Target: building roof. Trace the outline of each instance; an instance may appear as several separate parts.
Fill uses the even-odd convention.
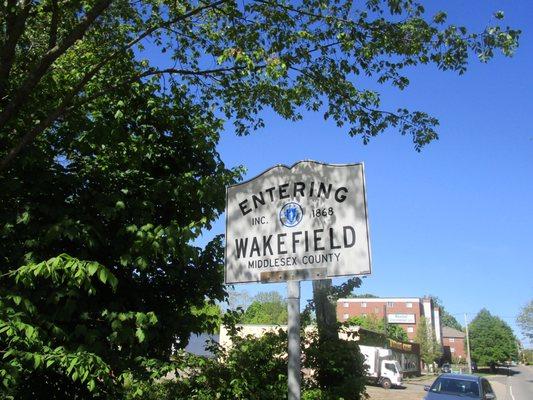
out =
[[[422,298],[410,298],[390,297],[372,297],[368,298],[342,298],[337,300],[337,303],[346,302],[352,302],[357,303],[362,302],[366,302],[370,303],[375,302],[399,302],[397,303],[406,302],[420,302]]]
[[[463,338],[466,336],[464,332],[458,330],[450,327],[444,326],[442,328],[442,337],[445,338],[449,337],[454,338]]]

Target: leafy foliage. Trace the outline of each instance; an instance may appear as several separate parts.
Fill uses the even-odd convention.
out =
[[[366,142],[390,126],[411,137],[417,150],[435,138],[438,120],[422,111],[382,110],[379,91],[363,87],[364,83],[389,83],[403,90],[409,83],[404,71],[416,65],[432,63],[439,68],[463,73],[472,54],[487,62],[498,49],[508,56],[516,49],[519,32],[496,24],[477,34],[447,23],[445,13],[428,16],[422,6],[412,1],[371,1],[356,7],[350,2],[306,0],[290,3],[266,0],[195,2],[100,0],[5,1],[0,3],[0,257],[0,350],[6,352],[0,362],[0,375],[5,396],[34,398],[40,392],[51,398],[120,397],[124,387],[133,387],[133,395],[140,393],[139,381],[161,375],[176,366],[168,363],[173,344],[184,347],[191,332],[214,330],[219,321],[217,314],[198,312],[208,299],[211,303],[224,297],[220,267],[223,255],[219,236],[202,249],[191,245],[222,211],[225,186],[239,179],[241,170],[226,170],[215,149],[223,123],[215,114],[233,121],[239,135],[264,126],[259,113],[266,107],[291,120],[301,119],[303,110],[319,111]],[[146,45],[169,56],[159,64],[143,59]]]
[[[533,363],[533,349],[523,349],[521,355],[521,361],[525,363],[527,365],[532,365]]]
[[[238,180],[240,173],[225,168],[216,151],[220,122],[187,100],[182,92],[160,93],[158,82],[138,80],[74,110],[46,136],[41,136],[0,179],[3,190],[0,194],[0,252],[2,259],[0,286],[0,347],[4,352],[0,364],[1,390],[16,398],[31,397],[36,393],[47,393],[48,398],[64,398],[67,393],[80,398],[96,396],[118,398],[122,390],[173,368],[169,361],[173,346],[185,347],[190,334],[213,330],[219,323],[219,314],[197,311],[204,307],[206,297],[212,301],[224,299],[221,268],[223,260],[222,237],[217,237],[201,249],[191,244],[223,210],[225,186]],[[140,67],[131,54],[125,54],[108,72],[113,76],[138,73]],[[91,91],[104,90],[109,83],[102,77],[91,82]],[[40,103],[48,103],[45,99],[51,86],[42,89]],[[56,78],[67,84],[69,75],[57,72]]]
[[[269,324],[282,325],[287,324],[287,320],[288,316],[287,312],[287,303],[278,292],[269,292],[267,293],[260,293],[255,296],[253,301],[243,314],[241,322],[245,324]]]
[[[502,320],[498,317],[491,315],[488,310],[482,309],[472,321],[469,326],[469,331],[471,354],[473,360],[477,361],[478,365],[488,365],[513,359],[517,359],[517,343],[511,328]]]
[[[440,317],[442,325],[456,329],[460,331],[464,331],[464,329],[460,323],[456,319],[454,316],[448,313],[443,305],[441,300],[439,297],[430,295],[430,296],[437,307],[438,305],[440,312]]]
[[[179,378],[144,385],[142,399],[147,400],[167,400],[175,399],[208,400],[214,399],[227,400],[275,400],[287,398],[287,334],[281,329],[275,332],[269,332],[260,337],[242,335],[238,327],[228,329],[231,339],[231,346],[225,349],[215,342],[209,347],[215,356],[208,359],[191,355],[187,356],[182,366],[188,372]],[[316,333],[304,336],[304,367],[309,368],[302,378],[302,399],[330,400],[343,398],[347,400],[358,400],[363,398],[365,388],[363,360],[354,342],[346,342],[328,343],[321,346],[317,343],[318,337]],[[329,371],[330,383],[327,387],[320,387],[313,372],[319,368]]]
[[[303,367],[307,368],[313,372],[305,382],[303,386],[311,392],[303,398],[322,400],[336,399],[355,400],[363,399],[365,395],[366,372],[363,357],[356,342],[329,338],[323,341],[317,332],[307,334],[304,340],[304,358]]]
[[[350,318],[343,323],[346,325],[356,325],[361,327],[375,332],[379,332],[383,333],[385,330],[385,326],[384,319],[380,318],[373,314],[365,316],[355,316]],[[386,324],[386,333],[387,337],[404,342],[408,342],[408,337],[406,332],[401,326],[393,324]]]
[[[191,359],[191,368],[197,372],[180,383],[182,394],[180,398],[208,400],[212,399],[243,400],[253,399],[262,400],[275,400],[286,397],[287,389],[287,370],[286,351],[287,345],[286,334],[282,331],[275,333],[267,333],[259,338],[248,336],[242,337],[237,334],[232,336],[232,346],[229,350],[215,344],[213,346],[215,357],[211,359]]]
[[[436,339],[435,332],[430,327],[427,319],[422,316],[419,322],[414,341],[420,345],[420,356],[423,361],[426,365],[430,365],[434,363],[442,354],[442,349]]]
[[[368,293],[359,294],[355,293],[351,293],[346,296],[348,298],[378,298],[378,296]]]
[[[208,3],[192,1],[181,2],[144,0],[132,3],[124,0],[89,0],[85,2],[48,0],[36,2],[9,0],[0,4],[0,112],[1,152],[0,171],[7,169],[21,151],[42,136],[50,136],[68,115],[87,105],[104,101],[109,94],[149,77],[162,78],[159,82],[169,92],[185,86],[195,105],[205,110],[216,110],[234,121],[237,132],[242,135],[264,125],[259,112],[268,107],[286,119],[296,120],[302,118],[302,110],[322,111],[325,118],[331,118],[340,126],[349,125],[349,135],[362,137],[365,143],[391,126],[412,137],[416,150],[437,138],[437,119],[422,111],[410,111],[401,106],[394,110],[382,110],[379,92],[363,85],[390,84],[401,90],[409,85],[407,71],[417,65],[432,64],[441,69],[464,73],[472,56],[486,63],[498,50],[508,57],[516,49],[520,32],[500,25],[504,14],[498,11],[494,24],[477,33],[469,32],[466,27],[447,24],[445,11],[428,16],[421,3],[411,0],[368,1],[354,6],[352,1],[304,0],[289,3],[275,0],[214,0]],[[127,55],[138,54],[142,59],[146,44],[167,56],[167,62],[151,63],[143,58],[135,70],[116,69]],[[114,109],[114,118],[121,119],[124,110]],[[95,87],[95,82],[106,80],[106,86]]]
[[[192,313],[196,318],[200,319],[205,320],[204,333],[209,333],[214,334],[219,333],[223,318],[221,306],[219,304],[215,304],[210,301],[206,301],[203,306],[199,307],[192,307]]]
[[[303,314],[307,316],[310,312],[314,311],[316,316],[316,331],[310,335],[312,343],[305,346],[308,351],[306,355],[305,363],[313,372],[311,390],[305,398],[314,399],[332,399],[339,398],[358,399],[364,395],[364,386],[363,382],[364,372],[362,357],[357,346],[353,342],[341,340],[338,335],[340,326],[336,318],[335,307],[335,301],[340,298],[345,297],[356,288],[360,287],[362,282],[360,278],[352,278],[340,285],[332,285],[331,279],[313,281],[313,298],[308,304]]]
[[[440,308],[441,312],[440,316],[441,318],[441,322],[443,326],[450,327],[460,331],[464,331],[464,330],[463,326],[459,323],[455,317],[447,312],[444,308]]]
[[[532,300],[523,307],[520,313],[517,318],[517,323],[520,327],[523,333],[529,340],[533,342],[533,300]]]

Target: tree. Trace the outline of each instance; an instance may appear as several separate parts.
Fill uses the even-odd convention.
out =
[[[225,347],[213,342],[210,350],[214,353],[215,357],[199,360],[193,355],[187,355],[189,373],[185,374],[178,380],[163,380],[150,384],[143,399],[148,400],[202,399],[239,400],[277,400],[287,397],[287,333],[281,329],[276,332],[266,332],[259,337],[251,335],[244,335],[238,330],[227,326],[232,345]],[[303,338],[303,366],[309,372],[302,375],[302,399],[333,399],[360,400],[365,398],[365,375],[364,358],[359,351],[356,341],[329,342],[322,347],[317,346],[317,333],[311,333]],[[313,372],[320,370],[327,370],[330,383],[327,387],[321,387]]]
[[[521,360],[521,361],[525,363],[527,365],[532,365],[533,363],[533,349],[525,349],[522,351]]]
[[[349,325],[353,325],[360,326],[363,328],[377,332],[383,333],[384,329],[383,319],[381,319],[376,316],[372,314],[368,316],[355,316],[348,319],[345,324]]]
[[[384,332],[385,326],[384,319],[381,319],[376,316],[372,314],[368,316],[355,316],[348,319],[345,323],[347,325],[355,325],[363,327],[363,328],[377,332]],[[393,324],[386,324],[386,333],[387,337],[404,342],[408,342],[408,337],[406,332],[401,326]]]
[[[361,294],[354,293],[350,293],[347,297],[348,298],[378,298],[378,296],[371,294],[367,293]]]
[[[453,328],[460,331],[464,331],[464,330],[463,326],[459,323],[455,317],[447,312],[444,308],[441,308],[441,315],[440,313],[441,321],[442,325],[448,327]]]
[[[242,316],[241,322],[247,324],[275,324],[280,325],[287,324],[288,313],[287,308],[287,303],[278,292],[269,292],[267,293],[263,292],[257,294],[252,302]]]
[[[436,306],[438,306],[440,310],[440,317],[442,325],[456,329],[460,331],[464,331],[464,329],[460,323],[456,319],[453,315],[449,314],[444,307],[440,298],[439,297],[430,295],[434,302]]]
[[[393,324],[387,324],[387,336],[393,339],[398,340],[404,342],[408,342],[408,336],[406,332],[401,326]]]
[[[520,313],[517,318],[517,323],[520,327],[524,336],[528,338],[531,341],[533,341],[533,300],[532,300],[523,307]]]
[[[422,360],[426,366],[432,365],[442,354],[442,349],[440,345],[436,339],[435,333],[429,325],[428,321],[425,317],[421,317],[419,322],[414,341],[420,345],[420,356]]]
[[[498,317],[491,315],[488,310],[482,309],[472,321],[469,325],[469,333],[471,353],[471,357],[480,365],[492,365],[512,359],[517,359],[517,342],[511,328],[502,320]]]
[[[224,304],[226,309],[235,310],[240,309],[244,310],[248,308],[251,303],[251,299],[247,291],[239,292],[233,289],[228,290],[228,295],[225,304]]]
[[[437,137],[437,120],[422,111],[409,111],[402,107],[392,111],[381,109],[379,92],[362,87],[360,76],[365,76],[403,89],[410,84],[404,70],[413,66],[432,63],[441,69],[465,73],[472,53],[484,62],[492,58],[497,49],[510,56],[516,47],[520,32],[497,24],[487,27],[480,33],[471,33],[465,27],[447,24],[445,11],[428,16],[420,3],[409,0],[371,1],[355,6],[349,1],[342,2],[307,0],[289,4],[274,0],[191,2],[163,2],[148,0],[132,3],[122,0],[90,0],[85,3],[67,0],[58,5],[57,0],[47,0],[40,2],[8,0],[0,6],[1,41],[0,56],[0,126],[2,150],[0,172],[10,167],[20,152],[42,136],[53,136],[57,126],[71,113],[89,103],[100,102],[110,93],[147,77],[169,78],[160,82],[168,92],[185,85],[193,102],[206,110],[217,109],[228,118],[232,118],[240,135],[264,125],[258,113],[267,106],[283,117],[294,120],[300,119],[302,109],[323,110],[325,118],[332,118],[340,127],[348,123],[350,136],[361,135],[365,143],[391,125],[411,136],[417,150]],[[136,52],[141,58],[146,43],[169,56],[165,67],[142,59],[135,70],[111,71],[125,56]],[[104,79],[108,84],[95,90],[93,83]],[[494,15],[497,22],[504,17],[500,10]]]
[[[448,23],[444,12],[429,17],[420,5],[409,0],[370,1],[355,8],[351,2],[305,0],[290,4],[271,0],[192,2],[102,0],[72,1],[43,0],[38,2],[6,0],[0,4],[0,249],[2,259],[0,287],[0,372],[5,389],[16,397],[47,393],[49,397],[98,395],[119,398],[121,388],[156,373],[175,345],[184,346],[190,333],[213,328],[217,318],[192,311],[224,297],[220,268],[222,256],[220,236],[201,249],[191,244],[223,210],[224,186],[238,180],[241,172],[226,170],[215,149],[223,123],[215,114],[233,121],[240,135],[264,125],[259,112],[267,106],[285,118],[298,120],[305,110],[321,111],[340,125],[350,125],[349,134],[361,136],[364,142],[392,125],[411,137],[417,150],[436,137],[437,120],[421,111],[381,110],[379,91],[363,88],[361,76],[404,89],[408,84],[405,69],[428,63],[463,74],[473,53],[486,62],[498,50],[509,56],[517,46],[519,31],[494,25],[477,34]],[[147,44],[169,56],[167,60],[148,61],[142,58]]]
[[[223,210],[225,186],[239,178],[239,172],[226,169],[216,153],[218,121],[211,114],[200,109],[175,88],[172,93],[161,93],[158,81],[138,80],[71,111],[48,135],[39,137],[1,177],[0,210],[0,252],[2,259],[0,286],[0,372],[2,392],[15,398],[63,398],[120,397],[124,388],[166,372],[173,346],[184,347],[191,333],[214,330],[219,320],[217,313],[204,312],[204,305],[224,298],[221,267],[223,262],[222,237],[217,237],[202,249],[192,243]],[[132,53],[126,55],[106,70],[113,76],[140,71]],[[107,81],[102,77],[91,82],[91,90],[98,91],[107,88]]]
[[[191,311],[194,316],[199,320],[210,321],[205,326],[204,333],[217,334],[220,332],[221,323],[222,323],[223,314],[221,306],[210,301],[206,301],[203,306],[199,307],[192,307]]]

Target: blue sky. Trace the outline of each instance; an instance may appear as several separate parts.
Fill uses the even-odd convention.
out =
[[[411,85],[402,92],[383,85],[383,104],[394,109],[401,106],[425,111],[440,119],[440,139],[426,147],[421,153],[415,152],[410,139],[391,129],[364,146],[359,138],[350,138],[345,130],[323,120],[320,114],[307,113],[303,121],[296,123],[285,121],[268,112],[264,114],[267,127],[247,137],[236,137],[229,125],[220,142],[219,151],[227,166],[246,165],[248,179],[276,164],[290,165],[303,159],[334,163],[364,162],[365,166],[373,265],[373,274],[364,280],[359,292],[391,297],[421,297],[427,294],[438,296],[447,310],[462,323],[466,312],[471,319],[483,307],[508,322],[520,337],[514,320],[519,311],[533,296],[533,128],[531,122],[533,111],[533,35],[531,28],[533,5],[528,1],[438,1],[448,12],[450,22],[481,29],[489,23],[495,10],[504,10],[506,23],[523,31],[519,49],[513,58],[498,56],[487,65],[474,61],[464,76],[427,67],[413,69],[409,75]],[[278,290],[285,295],[284,284],[247,284],[234,287],[252,295],[260,291]],[[311,296],[311,284],[305,281],[302,285],[302,306]],[[223,216],[206,236],[225,232]]]

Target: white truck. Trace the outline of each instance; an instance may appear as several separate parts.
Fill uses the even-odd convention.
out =
[[[365,358],[364,364],[368,366],[367,376],[370,380],[386,389],[388,389],[394,386],[401,386],[403,376],[399,362],[392,357],[392,350],[379,347],[360,345],[360,350]]]

